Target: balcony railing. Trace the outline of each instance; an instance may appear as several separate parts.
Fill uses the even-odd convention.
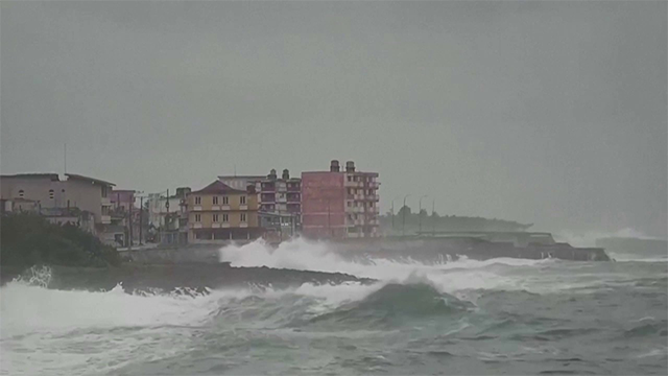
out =
[[[100,218],[100,222],[103,224],[111,224],[111,216],[109,215],[101,215]]]

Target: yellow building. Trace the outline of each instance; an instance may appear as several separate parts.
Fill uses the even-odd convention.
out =
[[[192,192],[187,195],[187,201],[189,236],[189,242],[224,240],[242,240],[255,239],[262,236],[263,230],[259,225],[258,214],[258,196],[253,185],[244,190],[235,189],[219,181],[215,181],[201,190]]]

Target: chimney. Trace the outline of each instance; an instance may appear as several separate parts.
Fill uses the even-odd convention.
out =
[[[330,172],[339,172],[340,168],[338,160],[332,160],[330,166]]]
[[[288,169],[284,169],[282,173],[282,179],[288,181],[290,177],[289,176],[289,171]]]
[[[347,161],[346,164],[346,172],[353,173],[351,172],[355,172],[355,166],[353,161]]]

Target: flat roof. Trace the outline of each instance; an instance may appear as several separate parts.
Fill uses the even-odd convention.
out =
[[[56,173],[19,173],[21,174],[4,175],[0,175],[0,179],[9,178],[48,178],[54,181],[60,180],[59,179],[59,175]]]

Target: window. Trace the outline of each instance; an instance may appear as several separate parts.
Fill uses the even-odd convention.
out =
[[[229,217],[228,214],[223,214],[222,217],[223,222],[227,222],[229,221]]]
[[[196,198],[195,196],[195,205],[200,205],[201,203],[201,197],[197,196]]]
[[[228,196],[223,196],[222,200],[223,204],[223,205],[227,205],[229,204],[229,200]]]
[[[19,190],[19,197],[22,197],[20,198],[24,197],[24,190],[20,189],[22,190]]]
[[[240,203],[241,205],[245,205],[246,203],[246,196],[240,196]]]
[[[352,201],[347,201],[347,205],[348,207],[352,207]]]
[[[352,176],[348,175],[350,176],[347,176],[347,181],[350,182],[352,181]]]
[[[246,215],[245,213],[241,213],[240,216],[240,221],[242,222],[246,222]]]
[[[214,214],[213,217],[213,222],[218,222],[219,217],[218,214]]]
[[[49,191],[49,197],[50,199],[54,199],[54,191],[55,190],[51,189]]]
[[[200,214],[196,214],[195,217],[195,222],[200,222],[201,220],[201,216]]]
[[[213,204],[216,205],[217,205],[219,200],[218,201],[218,196],[214,196],[213,199]]]

